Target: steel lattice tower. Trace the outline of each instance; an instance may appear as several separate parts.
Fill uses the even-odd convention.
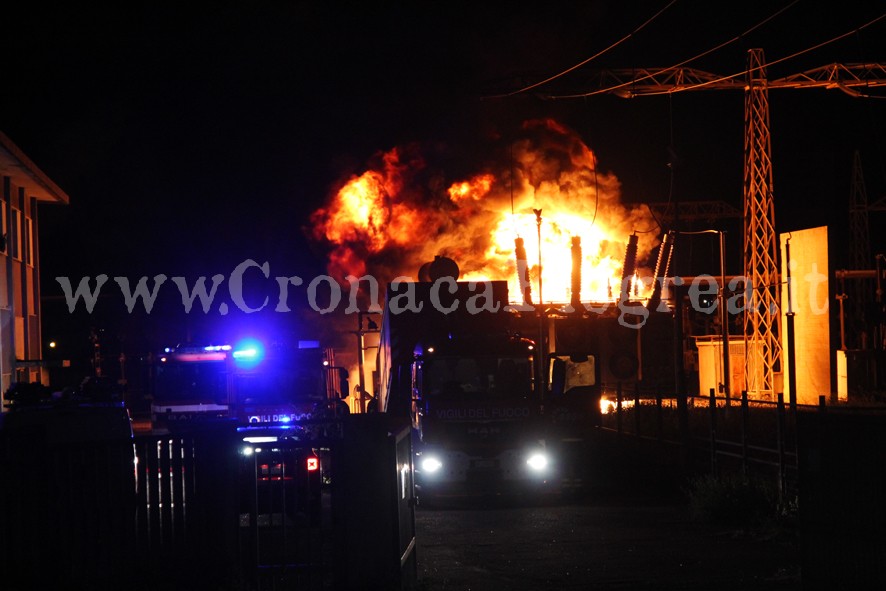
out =
[[[853,269],[860,270],[868,268],[871,262],[870,257],[870,237],[868,211],[868,201],[860,154],[857,150],[854,154],[849,208],[850,220],[851,265]]]
[[[745,139],[744,148],[745,160],[744,183],[744,275],[747,282],[745,293],[749,298],[745,303],[746,372],[747,390],[760,398],[773,399],[776,388],[774,376],[779,367],[781,348],[779,339],[780,307],[780,296],[777,235],[775,229],[768,88],[762,49],[751,49],[748,55],[748,78],[745,96]]]
[[[769,89],[798,88],[838,89],[854,97],[865,97],[863,93],[873,88],[886,87],[886,63],[831,64],[774,80],[767,80],[763,49],[750,49],[748,53],[748,68],[745,80],[682,67],[617,69],[598,71],[594,77],[598,90],[586,93],[556,96],[552,98],[579,98],[605,93],[626,97],[709,90],[743,90],[745,94],[745,159],[743,203],[745,249],[744,256],[744,274],[752,289],[749,302],[745,302],[744,318],[746,375],[748,392],[757,398],[773,398],[776,392],[775,376],[781,371],[780,311],[779,246],[775,228],[768,95]],[[865,211],[878,208],[876,203]]]
[[[853,161],[853,169],[850,193],[849,213],[850,233],[850,264],[854,270],[865,270],[871,265],[870,242],[869,215],[868,199],[864,179],[860,153],[855,151]],[[849,312],[848,316],[851,323],[849,334],[855,337],[865,330],[866,326],[865,317],[865,311],[869,301],[868,292],[864,288],[863,280],[857,279],[849,279],[846,287],[849,306]],[[849,348],[861,348],[861,342],[852,343]]]

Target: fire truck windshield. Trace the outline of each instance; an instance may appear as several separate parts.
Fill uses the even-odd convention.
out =
[[[225,352],[174,352],[163,356],[157,367],[154,394],[155,403],[166,405],[175,403],[272,405],[293,402],[321,401],[326,397],[325,369],[323,365],[323,350],[316,349],[276,350],[270,351],[259,362],[242,365],[236,357]]]
[[[236,391],[240,400],[246,404],[275,404],[291,402],[299,400],[323,400],[325,396],[325,385],[323,380],[322,367],[319,363],[314,366],[293,363],[276,365],[272,367],[264,367],[260,370],[236,373],[234,377]]]
[[[182,402],[207,401],[219,404],[225,404],[227,397],[227,378],[226,363],[222,360],[191,362],[177,361],[170,358],[157,367],[154,397],[165,402]]]
[[[530,357],[510,356],[479,355],[475,356],[434,357],[425,359],[422,366],[423,391],[432,396],[452,396],[463,395],[499,398],[520,398],[528,396],[531,392],[532,370],[532,362]]]

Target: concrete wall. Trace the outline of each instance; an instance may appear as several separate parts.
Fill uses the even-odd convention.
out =
[[[781,338],[783,350],[784,398],[789,399],[792,386],[788,384],[788,369],[787,314],[791,309],[794,313],[796,381],[797,402],[801,404],[817,404],[819,395],[828,395],[832,392],[831,299],[828,239],[828,227],[818,227],[780,234],[782,291],[781,296]],[[788,301],[788,271],[790,271],[791,289],[791,307]],[[786,244],[790,243],[790,256],[788,260]]]

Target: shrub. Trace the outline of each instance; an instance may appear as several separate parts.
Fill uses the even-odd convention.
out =
[[[708,475],[697,477],[691,481],[688,489],[689,505],[692,518],[697,521],[734,526],[755,526],[767,521],[776,516],[778,507],[777,494],[773,485],[763,480],[751,478],[746,479],[739,475],[730,474],[721,476]]]

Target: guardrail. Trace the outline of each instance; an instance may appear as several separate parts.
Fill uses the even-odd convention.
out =
[[[883,501],[886,490],[886,407],[882,404],[826,404],[826,397],[820,396],[818,405],[789,405],[779,395],[775,401],[749,400],[745,392],[739,400],[715,396],[712,391],[707,397],[687,397],[684,402],[672,397],[642,396],[635,392],[628,396],[618,390],[601,428],[618,447],[637,448],[627,443],[647,442],[638,458],[647,458],[651,451],[664,450],[670,465],[682,467],[681,477],[709,473],[722,476],[728,473],[750,475],[773,483],[782,506],[797,526],[803,588],[870,588],[886,578],[886,565],[881,559],[886,553],[886,513]]]

